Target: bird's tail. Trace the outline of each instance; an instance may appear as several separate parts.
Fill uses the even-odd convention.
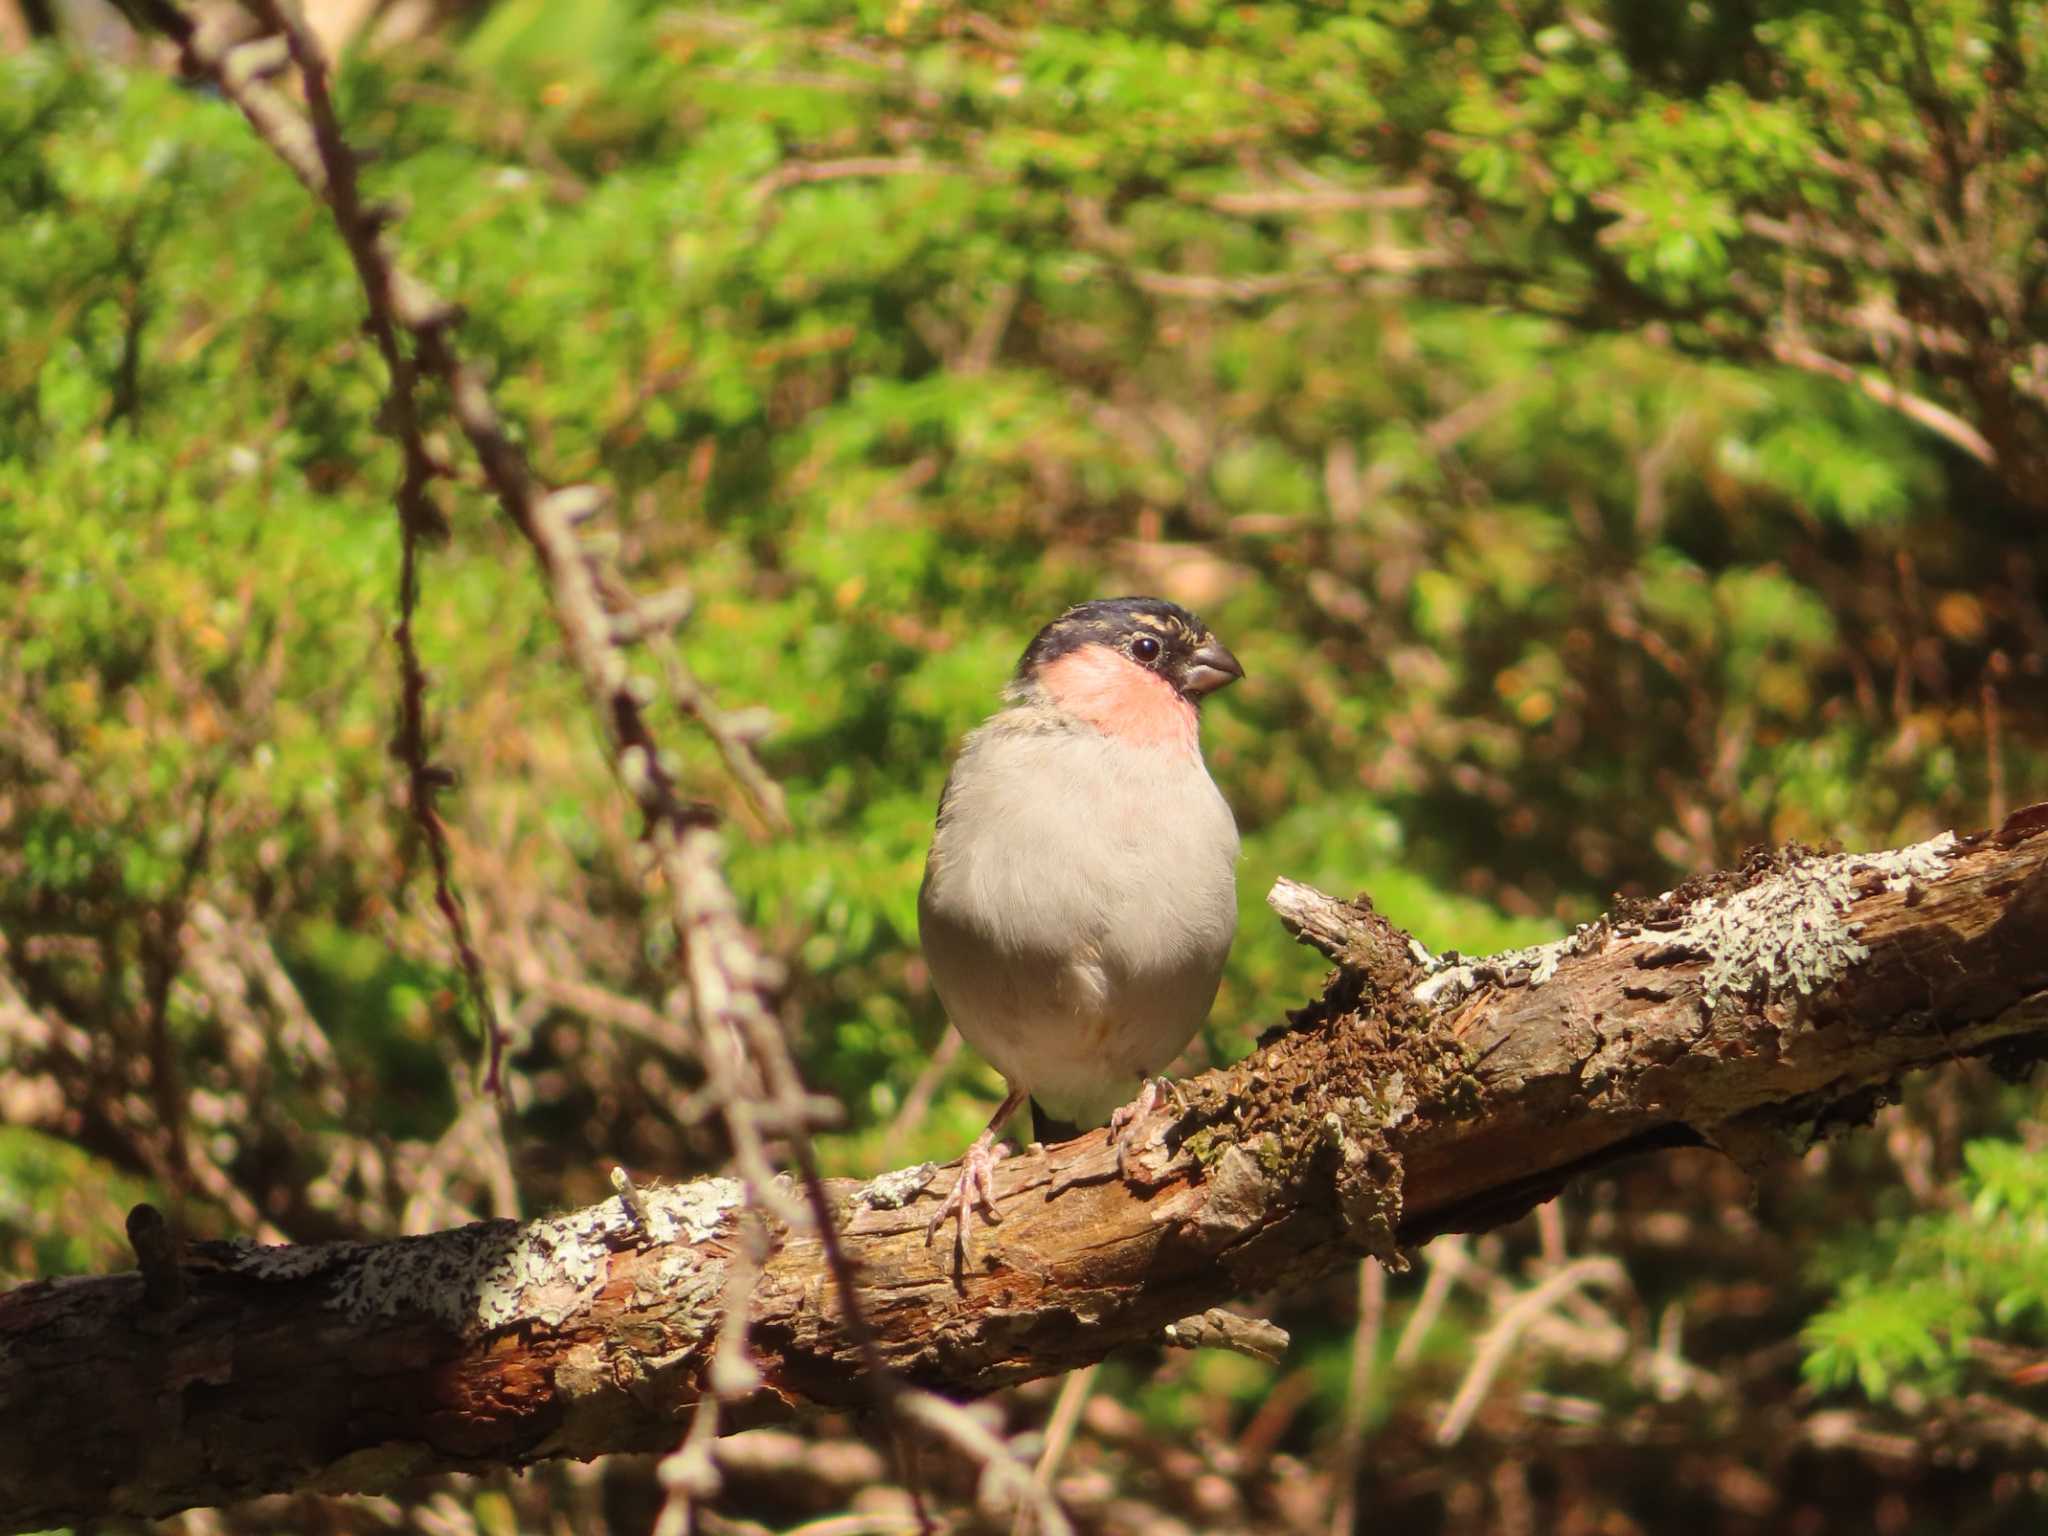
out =
[[[1072,1122],[1054,1118],[1035,1098],[1030,1101],[1034,1138],[1043,1144],[1052,1145],[1073,1140],[1082,1135],[1084,1128]]]

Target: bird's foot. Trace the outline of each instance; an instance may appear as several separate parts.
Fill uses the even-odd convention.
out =
[[[1138,1094],[1132,1101],[1113,1112],[1108,1125],[1109,1142],[1116,1148],[1119,1177],[1128,1180],[1128,1158],[1137,1140],[1136,1129],[1159,1106],[1164,1092],[1172,1092],[1178,1101],[1178,1092],[1165,1080],[1147,1077],[1143,1080]]]
[[[995,1165],[1010,1154],[1008,1146],[995,1141],[992,1132],[985,1132],[967,1150],[962,1159],[960,1175],[954,1187],[931,1220],[927,1229],[927,1247],[949,1217],[956,1220],[956,1247],[963,1260],[967,1257],[973,1208],[978,1205],[985,1219],[993,1225],[1002,1219],[996,1207],[992,1176]]]

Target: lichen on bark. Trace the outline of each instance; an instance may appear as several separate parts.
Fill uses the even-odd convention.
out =
[[[1678,927],[1653,936],[1664,951],[1706,957],[1700,981],[1702,1003],[1709,1014],[1726,1002],[1768,1002],[1818,995],[1869,954],[1846,915],[1857,898],[1879,888],[1895,892],[1937,877],[1957,846],[1953,833],[1946,833],[1922,843],[1882,853],[1793,856],[1774,873],[1730,894],[1705,896],[1693,903]]]
[[[591,1301],[608,1273],[610,1254],[642,1242],[699,1244],[718,1233],[744,1200],[738,1180],[715,1178],[639,1191],[640,1213],[616,1198],[564,1215],[529,1222],[487,1221],[444,1232],[376,1244],[359,1242],[275,1247],[239,1240],[224,1245],[227,1269],[248,1279],[285,1284],[329,1274],[336,1277],[324,1303],[356,1323],[421,1314],[460,1334],[486,1333],[528,1319],[554,1326]],[[700,1276],[715,1295],[723,1270],[720,1260],[699,1254],[691,1269],[719,1273]],[[679,1271],[663,1278],[680,1290],[691,1277]]]

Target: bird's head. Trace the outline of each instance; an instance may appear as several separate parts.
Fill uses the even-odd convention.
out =
[[[1124,597],[1080,603],[1045,626],[1026,648],[1008,692],[1013,699],[1044,703],[1116,737],[1143,744],[1196,744],[1196,709],[1205,696],[1245,675],[1241,666],[1198,617],[1173,603],[1150,597]]]

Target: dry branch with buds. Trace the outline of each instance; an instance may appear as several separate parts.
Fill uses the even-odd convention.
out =
[[[409,771],[412,810],[433,854],[437,896],[490,1034],[490,1081],[496,1086],[503,1042],[451,877],[449,855],[432,802],[441,780],[426,758],[422,670],[409,633],[419,594],[420,539],[443,526],[428,488],[454,472],[430,442],[416,383],[435,379],[493,497],[534,553],[569,654],[602,727],[615,773],[644,816],[646,841],[664,881],[710,1105],[726,1124],[746,1206],[766,1220],[816,1234],[871,1396],[899,1412],[950,1425],[957,1437],[974,1428],[898,1390],[870,1338],[809,1136],[838,1106],[806,1092],[776,1010],[782,971],[744,922],[724,872],[723,841],[712,809],[685,796],[650,719],[663,687],[635,671],[633,648],[654,650],[670,701],[710,737],[732,774],[772,825],[784,820],[780,793],[753,753],[757,730],[748,714],[721,711],[665,637],[690,612],[687,598],[639,599],[612,568],[603,547],[579,531],[608,501],[596,486],[547,487],[500,414],[481,375],[456,349],[461,310],[404,269],[386,232],[396,213],[367,199],[333,100],[329,64],[319,42],[294,8],[275,0],[249,0],[265,36],[241,42],[215,14],[195,21],[166,0],[147,0],[144,11],[177,45],[186,70],[213,83],[329,212],[356,268],[371,331],[390,376],[384,419],[405,463],[396,501],[405,536],[399,635],[403,673],[400,754]],[[752,1389],[757,1379],[741,1348],[717,1350],[717,1365],[670,1472],[682,1504],[715,1485],[700,1451],[715,1429],[721,1399]],[[743,1264],[714,1297],[715,1311],[737,1317],[747,1312],[753,1267]],[[770,1139],[785,1149],[801,1175],[793,1189],[777,1175]],[[295,74],[305,111],[269,82],[288,70]]]

